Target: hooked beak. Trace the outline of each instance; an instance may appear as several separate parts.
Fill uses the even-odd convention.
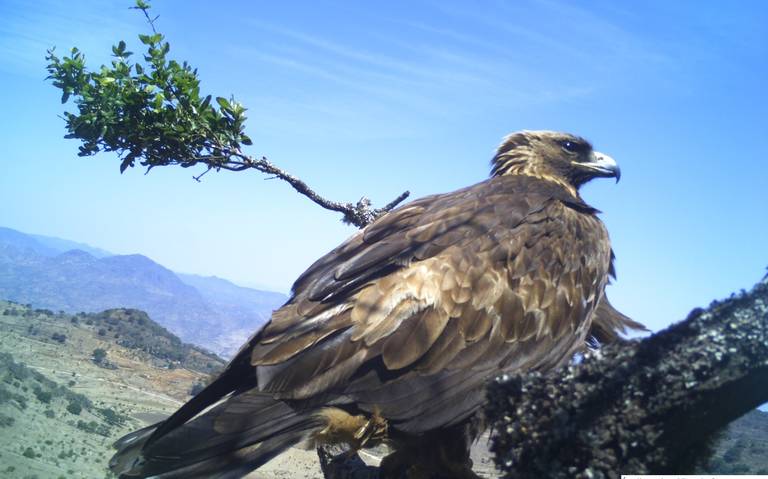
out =
[[[619,167],[615,160],[609,156],[599,152],[593,151],[590,156],[590,161],[585,163],[580,163],[579,166],[587,168],[593,172],[594,176],[603,177],[615,177],[617,184],[621,176],[621,172]]]

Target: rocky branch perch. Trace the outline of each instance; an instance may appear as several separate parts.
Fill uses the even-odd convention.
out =
[[[500,379],[489,387],[488,417],[494,431],[492,448],[498,465],[508,478],[546,477],[551,478],[614,478],[623,473],[690,473],[696,461],[706,455],[708,438],[736,418],[768,400],[768,275],[750,291],[710,305],[707,310],[695,309],[686,320],[641,341],[612,345],[586,355],[581,363],[543,375],[534,373]]]

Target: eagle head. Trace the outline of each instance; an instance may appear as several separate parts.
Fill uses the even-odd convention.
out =
[[[560,184],[574,193],[585,183],[596,177],[613,177],[618,182],[620,175],[620,170],[616,162],[609,156],[593,150],[592,145],[583,138],[566,133],[547,131],[523,131],[511,134],[504,138],[491,162],[492,176],[519,175],[533,176]]]

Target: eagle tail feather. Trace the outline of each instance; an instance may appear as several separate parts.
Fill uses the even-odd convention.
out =
[[[592,346],[596,346],[618,342],[630,331],[641,332],[645,332],[649,331],[646,326],[630,318],[619,311],[609,302],[607,296],[603,296],[593,316],[591,327],[589,333],[589,341]]]
[[[110,462],[110,468],[122,478],[154,477],[168,479],[195,477],[226,478],[241,477],[262,465],[288,448],[310,437],[325,425],[320,417],[310,411],[298,411],[282,401],[275,399],[269,394],[253,391],[247,391],[227,398],[184,424],[158,437],[154,433],[163,423],[157,424],[132,433],[118,441],[115,446],[118,450]]]

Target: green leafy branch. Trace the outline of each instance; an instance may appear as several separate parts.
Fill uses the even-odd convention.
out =
[[[152,30],[152,34],[139,34],[139,41],[147,48],[142,61],[132,61],[133,52],[128,51],[124,40],[113,46],[111,66],[102,65],[98,71],[88,71],[83,53],[75,48],[61,58],[51,48],[47,53],[49,80],[62,91],[62,105],[73,98],[78,112],[64,112],[68,138],[81,140],[78,156],[89,156],[101,152],[116,152],[119,156],[121,173],[137,164],[146,167],[148,171],[157,166],[177,165],[186,168],[201,164],[206,169],[194,178],[199,181],[202,176],[212,170],[240,171],[254,169],[286,181],[296,190],[324,208],[342,213],[344,222],[363,227],[404,200],[409,195],[407,191],[383,208],[374,210],[366,197],[354,204],[330,201],[318,195],[305,183],[269,162],[265,157],[253,158],[243,152],[243,147],[253,143],[244,130],[246,108],[234,99],[201,94],[198,73],[185,61],[180,63],[167,57],[171,46],[156,29],[153,18],[149,16],[150,4],[143,0],[137,0],[134,9],[141,10]]]

